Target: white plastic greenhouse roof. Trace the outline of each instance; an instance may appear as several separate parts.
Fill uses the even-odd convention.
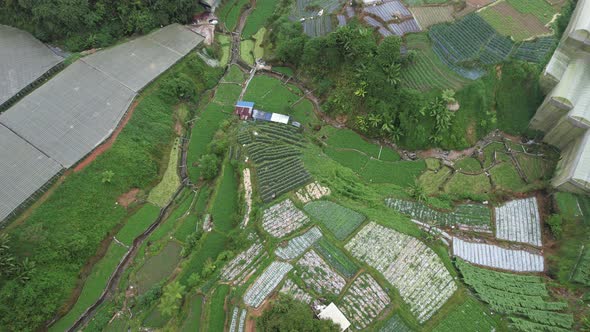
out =
[[[14,28],[8,26],[0,25],[0,105],[5,102],[63,60],[46,46],[27,32]]]
[[[590,131],[587,131],[585,135],[581,141],[581,147],[572,176],[573,180],[584,187],[588,190],[590,190]]]
[[[5,219],[13,210],[17,208],[53,177],[60,172],[61,166],[57,162],[50,158],[15,134],[4,126],[0,124],[0,220]]]
[[[0,116],[0,122],[67,168],[73,165],[92,150],[112,133],[129,106],[134,97],[135,93],[112,78],[78,60],[48,82],[31,93]]]
[[[8,137],[10,132],[20,140],[12,137],[10,143],[5,144],[1,134],[0,159],[0,220],[22,203],[62,168],[70,168],[112,134],[138,91],[174,64],[202,41],[203,37],[177,24],[173,24],[150,34],[81,59],[66,68],[46,83],[26,96],[0,116],[0,124]],[[13,195],[16,190],[21,194]]]
[[[202,41],[203,37],[177,24],[172,24],[143,37],[113,47],[83,58],[82,61],[114,78],[133,91],[137,92],[179,60]]]
[[[571,19],[566,33],[569,37],[586,44],[590,45],[590,19],[588,19],[590,16],[590,0],[579,0]]]

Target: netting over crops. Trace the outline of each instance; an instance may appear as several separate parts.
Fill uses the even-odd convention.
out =
[[[204,38],[177,24],[173,24],[148,35],[94,54],[78,61],[66,68],[49,81],[32,92],[9,109],[0,116],[0,123],[21,138],[20,144],[5,145],[3,140],[2,148],[13,158],[13,163],[0,163],[0,174],[11,174],[0,179],[6,182],[0,189],[0,195],[9,195],[11,188],[18,188],[21,184],[20,175],[24,178],[37,178],[35,191],[28,187],[22,191],[32,194],[53,176],[46,175],[40,176],[35,168],[19,168],[16,177],[10,165],[27,164],[31,153],[22,152],[35,149],[62,167],[69,168],[93,150],[115,130],[137,92],[180,59],[201,42]],[[18,204],[12,203],[5,209],[15,208],[28,197],[16,196],[23,200]]]
[[[0,105],[1,105],[44,74],[63,60],[42,43],[27,32],[6,26],[0,25]]]
[[[60,172],[61,166],[5,127],[0,124],[0,221],[8,217],[13,210],[17,208],[54,176]]]

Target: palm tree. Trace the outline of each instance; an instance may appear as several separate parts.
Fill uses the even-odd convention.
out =
[[[173,316],[178,310],[180,306],[180,302],[184,294],[185,286],[182,285],[177,281],[171,283],[164,287],[164,292],[160,301],[158,308],[164,316]]]
[[[368,125],[365,117],[363,116],[357,116],[356,119],[356,124],[359,129],[364,132],[366,132],[368,129]]]
[[[393,64],[386,66],[383,68],[386,76],[386,82],[392,85],[396,85],[400,82],[401,66],[399,63],[395,63],[397,64]]]
[[[377,114],[370,114],[368,118],[368,122],[369,122],[371,127],[374,128],[378,128],[382,121],[382,119],[381,115]]]
[[[16,266],[15,259],[13,255],[10,251],[9,241],[10,242],[9,237],[7,233],[2,233],[0,236],[0,276],[6,277],[12,275],[15,271]]]
[[[18,264],[16,277],[18,281],[24,284],[30,280],[31,276],[35,269],[35,263],[34,261],[30,261],[28,257],[22,261]]]

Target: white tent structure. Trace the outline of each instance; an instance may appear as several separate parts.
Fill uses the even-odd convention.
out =
[[[318,315],[318,318],[332,321],[336,324],[340,326],[340,330],[343,331],[347,330],[351,324],[349,321],[340,310],[334,303],[330,303],[327,307],[322,310]]]
[[[545,132],[544,141],[561,149],[561,159],[557,167],[556,173],[552,181],[552,185],[561,190],[579,193],[590,193],[590,0],[579,0],[570,22],[556,51],[543,73],[543,83],[549,92],[546,98],[537,111],[530,124],[531,128]]]

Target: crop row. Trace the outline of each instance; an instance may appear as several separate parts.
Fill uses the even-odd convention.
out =
[[[372,222],[359,231],[355,237],[345,246],[356,258],[365,262],[382,273],[387,280],[398,289],[402,298],[409,306],[411,311],[421,323],[427,320],[450,298],[457,288],[456,284],[438,256],[434,251],[415,238],[395,231]]]
[[[483,205],[471,204],[464,204],[458,205],[452,212],[443,212],[432,209],[422,203],[391,198],[387,198],[385,204],[389,207],[420,221],[433,225],[444,226],[451,226],[455,225],[468,227],[477,226],[486,230],[490,230],[491,218],[491,212],[489,208]]]
[[[277,146],[261,146],[249,147],[248,150],[249,155],[255,163],[263,163],[267,161],[279,160],[284,159],[289,157],[300,156],[301,152],[292,147],[287,145]]]
[[[383,310],[391,302],[389,297],[371,275],[365,273],[356,278],[341,300],[341,308],[343,312],[356,329],[363,329],[371,323]]]
[[[380,4],[367,6],[362,10],[365,12],[374,15],[380,18],[382,21],[387,22],[396,19],[411,18],[412,14],[401,1],[394,0]]]
[[[255,261],[257,257],[261,254],[263,250],[263,246],[260,242],[256,242],[246,250],[238,255],[226,265],[223,269],[221,273],[221,279],[227,281],[232,281],[242,275]]]
[[[321,200],[308,203],[304,206],[305,211],[313,218],[319,221],[327,228],[340,240],[344,240],[361,225],[365,219],[365,216],[353,210],[330,201]]]
[[[466,284],[473,288],[477,294],[484,302],[488,303],[493,310],[500,313],[510,315],[511,320],[516,323],[514,327],[522,331],[529,331],[528,326],[537,326],[535,330],[562,331],[571,329],[573,322],[573,315],[557,312],[567,309],[567,303],[547,301],[547,295],[544,283],[540,278],[518,276],[500,272],[485,270],[475,267],[461,260],[457,260],[456,264],[461,273]]]
[[[308,19],[303,22],[303,29],[305,34],[313,38],[316,37],[324,36],[333,31],[333,28],[331,19],[331,15],[325,15],[321,16],[317,16],[312,19]]]
[[[312,300],[312,298],[308,293],[303,290],[296,284],[290,279],[287,279],[283,285],[280,290],[281,293],[286,294],[291,296],[295,299],[305,303],[310,304]]]
[[[541,246],[541,221],[537,201],[534,196],[529,198],[510,201],[501,206],[495,208],[496,238],[516,242],[526,243],[537,246]]]
[[[309,222],[309,218],[301,211],[295,207],[293,203],[289,198],[272,206],[264,211],[263,216],[262,225],[265,230],[273,236],[280,238],[298,229]]]
[[[573,281],[583,284],[590,287],[590,247],[586,246],[583,252],[572,278]]]
[[[324,257],[325,260],[340,273],[346,277],[350,278],[355,275],[358,270],[358,266],[346,255],[344,251],[337,247],[325,238],[322,238],[316,243],[314,247],[317,252]]]
[[[244,301],[246,305],[256,308],[258,308],[262,303],[278,285],[289,271],[294,267],[290,263],[280,262],[275,261],[260,275],[246,292],[244,295]]]
[[[302,258],[297,263],[297,268],[298,274],[308,287],[314,289],[316,293],[324,295],[330,293],[336,295],[338,295],[344,287],[346,283],[345,279],[330,267],[313,249],[304,254]]]
[[[316,227],[314,227],[309,230],[303,234],[288,241],[287,245],[283,247],[279,247],[275,250],[275,254],[279,257],[283,259],[290,260],[295,258],[303,253],[317,241],[322,237],[322,232]]]

